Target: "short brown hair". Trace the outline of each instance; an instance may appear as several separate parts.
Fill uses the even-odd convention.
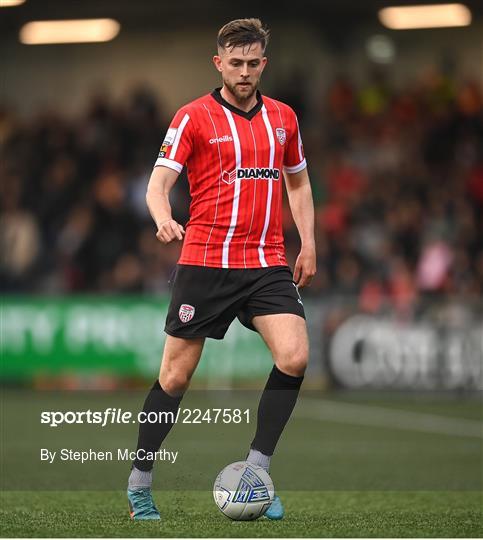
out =
[[[270,33],[269,29],[263,26],[261,21],[256,18],[246,18],[244,19],[237,19],[229,22],[222,27],[219,31],[217,41],[217,45],[222,49],[247,46],[255,43],[260,42],[263,52],[268,44]]]

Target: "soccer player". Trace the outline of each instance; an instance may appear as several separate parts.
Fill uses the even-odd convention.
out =
[[[309,348],[303,305],[298,289],[309,284],[316,271],[313,200],[297,119],[293,110],[285,104],[260,94],[257,88],[268,59],[264,55],[270,33],[258,19],[241,19],[228,22],[218,33],[218,54],[212,59],[222,78],[222,87],[182,107],[174,117],[163,141],[147,190],[147,204],[157,227],[157,237],[163,244],[184,240],[176,271],[165,329],[167,334],[159,377],[145,400],[143,412],[176,412],[200,358],[206,338],[222,339],[235,316],[249,329],[259,332],[271,352],[274,364],[259,403],[256,432],[246,460],[268,470],[277,443],[295,405],[306,368]],[[131,519],[160,519],[151,494],[153,461],[135,459],[127,484]],[[292,276],[285,257],[282,230],[282,183],[284,177],[291,211],[302,243]],[[169,201],[169,193],[186,164],[191,196],[190,217],[186,229],[173,218]],[[171,422],[159,424],[140,424],[137,450],[157,452],[172,426]],[[281,519],[285,511],[278,496],[264,515],[271,519]]]

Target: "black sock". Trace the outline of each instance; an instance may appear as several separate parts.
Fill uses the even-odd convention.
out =
[[[139,424],[139,430],[137,450],[143,449],[146,452],[154,452],[158,451],[163,441],[167,436],[173,425],[182,397],[172,397],[163,390],[157,380],[146,398],[143,409],[146,414],[163,412],[172,414],[163,415],[160,422],[152,423],[145,422]],[[153,467],[154,461],[146,459],[135,459],[133,465],[138,469],[142,471],[150,471]]]
[[[257,429],[251,447],[269,456],[273,455],[275,448],[296,403],[300,388],[304,377],[295,377],[284,373],[274,366],[270,374],[259,403],[257,419]]]

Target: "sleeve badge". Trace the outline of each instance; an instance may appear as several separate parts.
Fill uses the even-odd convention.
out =
[[[169,146],[172,146],[173,143],[177,132],[177,128],[169,128],[166,134],[160,149],[158,156],[159,158],[163,158],[165,157],[168,150]]]

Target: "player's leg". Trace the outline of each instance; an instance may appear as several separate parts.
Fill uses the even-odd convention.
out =
[[[205,338],[185,339],[167,335],[159,376],[146,398],[143,408],[144,418],[152,412],[152,417],[158,416],[164,420],[160,423],[140,423],[137,448],[138,458],[134,461],[128,483],[128,496],[131,518],[136,519],[159,519],[159,514],[152,499],[151,492],[153,460],[141,458],[149,452],[156,452],[159,448],[173,426],[182,396],[187,389],[191,378],[200,359]],[[158,413],[167,413],[162,415]]]
[[[253,318],[252,323],[266,343],[273,357],[274,366],[270,374],[260,401],[257,422],[257,429],[251,447],[266,456],[271,456],[295,405],[307,365],[309,348],[307,332],[305,320],[300,316],[288,313],[257,316]]]
[[[253,325],[263,338],[271,352],[274,362],[274,366],[270,374],[260,400],[257,417],[257,427],[247,460],[268,470],[271,458],[280,437],[290,417],[297,400],[307,364],[309,348],[306,324],[303,318],[294,314],[284,313],[259,316],[254,317],[252,321]],[[267,511],[265,515],[271,519],[281,519],[285,513],[280,500],[277,496],[272,505]]]

